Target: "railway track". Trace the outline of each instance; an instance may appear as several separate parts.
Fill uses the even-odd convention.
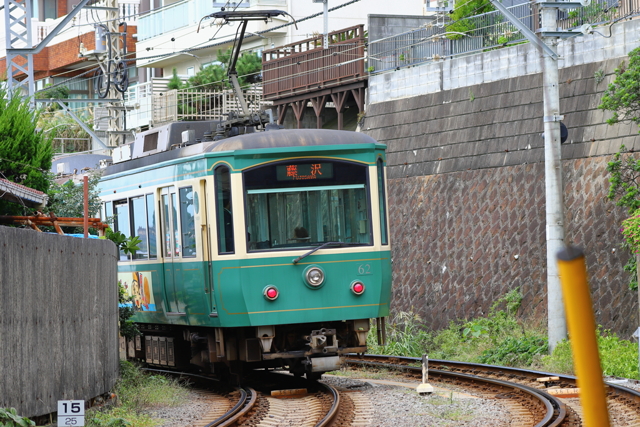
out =
[[[215,378],[190,373],[151,369],[146,371],[190,378],[198,383],[197,391],[207,402],[207,410],[202,413],[197,421],[190,423],[191,427],[219,427],[242,426],[269,427],[289,425],[294,426],[325,427],[351,426],[353,408],[362,408],[362,404],[354,403],[354,398],[341,399],[341,395],[335,387],[317,382],[304,382],[288,375],[272,373],[254,376],[250,382],[253,387],[243,386],[230,391]],[[215,384],[216,391],[209,390]]]
[[[577,388],[576,378],[572,376],[559,375],[536,371],[505,367],[439,360],[429,360],[429,375],[430,381],[448,383],[454,383],[450,378],[454,378],[458,375],[463,375],[479,381],[491,380],[502,381],[519,385],[525,387],[532,392],[541,394],[553,406],[553,416],[544,424],[527,424],[545,426],[582,426],[582,412],[579,399],[575,397],[566,398],[549,395],[555,390],[569,390]],[[607,383],[606,387],[610,417],[612,426],[640,426],[640,392],[615,384]],[[361,366],[365,365],[382,367],[404,371],[418,381],[421,377],[420,359],[416,358],[366,355],[362,356],[351,355],[347,360],[348,364]],[[535,414],[542,406],[529,406],[524,403],[523,407],[528,407],[535,418],[540,418]],[[545,377],[556,377],[559,379],[545,382],[538,380]],[[522,413],[516,409],[517,414]],[[526,415],[526,411],[521,414]]]

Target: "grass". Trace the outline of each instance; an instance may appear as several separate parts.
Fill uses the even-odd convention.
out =
[[[152,427],[162,424],[161,420],[154,419],[144,412],[157,407],[177,406],[188,401],[188,384],[178,380],[159,375],[152,375],[145,373],[129,362],[121,361],[121,376],[114,389],[117,399],[117,404],[89,410],[85,418],[87,427]]]
[[[391,319],[387,327],[387,345],[383,347],[375,342],[376,333],[375,326],[369,335],[368,343],[369,353],[415,357],[420,357],[425,353],[432,359],[444,359],[541,370],[555,373],[574,374],[572,355],[569,340],[564,340],[558,344],[551,355],[548,354],[547,334],[544,326],[521,319],[516,315],[522,300],[519,289],[514,289],[502,297],[493,304],[487,316],[468,320],[461,320],[451,323],[448,328],[437,332],[426,330],[418,314],[401,312]],[[638,379],[638,344],[621,339],[609,331],[598,328],[596,332],[602,367],[604,375]]]

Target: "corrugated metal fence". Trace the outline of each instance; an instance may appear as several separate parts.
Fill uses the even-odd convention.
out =
[[[109,391],[116,381],[119,369],[117,323],[118,317],[117,294],[116,249],[111,241],[68,237],[0,226],[0,407],[15,407],[22,416],[35,416],[57,411],[57,400],[78,399],[87,400]]]

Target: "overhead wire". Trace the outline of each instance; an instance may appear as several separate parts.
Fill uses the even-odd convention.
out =
[[[196,45],[178,52],[174,52],[170,53],[144,57],[136,57],[135,61],[142,61],[146,59],[154,59],[163,57],[167,57],[181,53],[188,53],[230,43],[234,40],[227,40],[223,42],[211,44],[204,46],[200,46]],[[321,13],[316,13],[292,22],[287,23],[251,34],[244,37],[245,39],[268,32],[283,28],[292,25],[296,22],[302,22],[313,18],[322,15],[322,11]],[[98,68],[94,66],[94,68],[89,71],[78,76],[74,76],[62,82],[57,83],[46,88],[36,92],[37,93],[59,86],[66,84],[71,80],[96,70]],[[361,0],[352,0],[329,9],[329,12],[337,10],[358,2]],[[78,69],[70,70],[51,77],[55,77],[77,71]],[[132,52],[126,56],[135,55],[138,53],[136,52]],[[153,11],[164,8],[164,7],[154,9]],[[236,10],[239,5],[239,2],[236,6]],[[93,66],[89,65],[86,68]],[[225,3],[228,4],[229,0]]]

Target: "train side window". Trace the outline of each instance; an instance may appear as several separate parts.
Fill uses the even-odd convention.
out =
[[[144,198],[145,197],[141,196],[140,197],[130,198],[129,203],[130,207],[131,223],[133,234],[139,238],[141,242],[138,244],[139,250],[131,257],[134,259],[146,259],[148,255],[147,227],[146,226],[146,208]]]
[[[195,212],[194,199],[194,193],[192,187],[179,188],[180,213],[183,257],[193,257],[197,256],[196,240],[195,235],[195,220],[194,216]]]
[[[219,253],[234,253],[234,247],[233,222],[230,175],[229,168],[225,166],[220,166],[215,169],[215,181],[216,203],[217,220],[218,242]]]
[[[150,259],[156,259],[157,257],[156,227],[155,209],[154,198],[153,194],[146,195],[147,215],[148,240],[149,256]]]
[[[162,208],[162,222],[163,244],[163,251],[164,257],[171,258],[176,258],[180,256],[181,250],[181,238],[178,226],[178,214],[177,199],[174,187],[168,188],[162,190],[161,200]]]
[[[114,230],[121,232],[124,236],[129,237],[131,236],[130,227],[130,218],[128,200],[124,200],[116,201],[114,203]],[[120,249],[120,260],[127,260],[128,258],[126,254]]]
[[[382,245],[388,245],[387,217],[385,187],[384,167],[383,164],[382,159],[378,159],[377,164],[378,187],[379,205],[380,213],[381,235],[381,241]]]

